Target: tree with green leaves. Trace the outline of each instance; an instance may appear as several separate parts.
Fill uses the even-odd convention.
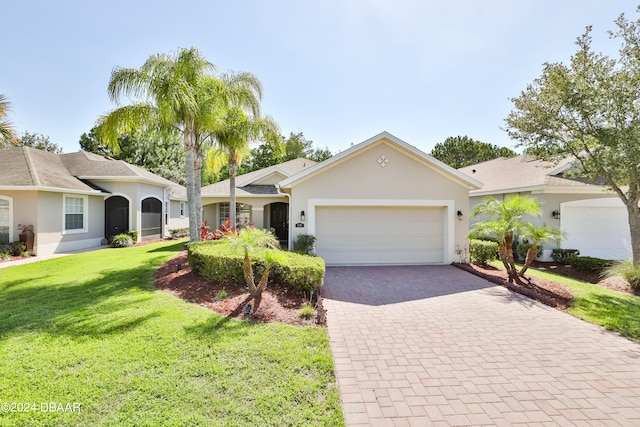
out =
[[[8,113],[10,110],[10,103],[4,95],[0,94],[0,144],[2,148],[9,147],[15,141],[16,137],[15,131],[11,122],[8,118]]]
[[[241,105],[232,105],[226,111],[221,124],[212,133],[217,145],[212,155],[208,155],[208,160],[213,161],[212,169],[222,164],[219,160],[215,163],[215,159],[225,158],[228,166],[230,185],[230,218],[232,228],[236,227],[236,182],[237,166],[242,163],[243,158],[249,150],[250,143],[265,137],[272,138],[279,133],[279,128],[274,119],[269,116],[261,117],[257,109],[252,112],[245,111]]]
[[[477,141],[467,136],[458,136],[456,137],[448,137],[444,142],[436,144],[431,152],[432,156],[441,161],[456,169],[501,157],[513,157],[517,155],[514,151],[508,148]]]
[[[251,170],[256,170],[275,165],[298,158],[306,158],[316,162],[320,162],[332,157],[331,151],[326,147],[323,149],[313,147],[313,141],[305,138],[303,132],[295,133],[291,132],[288,138],[279,135],[268,139],[258,147],[252,150],[249,161]]]
[[[112,147],[101,142],[96,135],[96,128],[94,127],[87,133],[82,134],[79,142],[82,150],[115,159],[139,166],[167,179],[180,184],[185,185],[185,172],[184,149],[180,135],[176,132],[169,134],[158,132],[152,129],[136,131],[132,133],[124,134],[118,137],[118,149],[117,153]]]
[[[469,234],[469,238],[495,238],[498,243],[498,251],[499,257],[508,273],[509,281],[514,281],[523,284],[515,265],[512,249],[515,237],[524,229],[526,224],[523,219],[526,215],[539,216],[541,212],[541,207],[537,200],[531,197],[516,195],[507,195],[502,202],[492,197],[487,198],[473,209],[472,217],[481,219],[473,227]]]
[[[175,54],[158,54],[150,56],[140,69],[116,67],[112,72],[108,86],[108,93],[112,101],[119,103],[122,97],[134,99],[132,104],[119,107],[99,119],[97,136],[106,144],[117,150],[119,136],[141,129],[153,129],[163,132],[177,132],[181,134],[185,153],[185,165],[190,235],[190,241],[199,241],[198,227],[202,222],[201,177],[204,146],[214,130],[218,128],[226,110],[230,104],[252,111],[257,110],[262,87],[251,73],[235,73],[230,77],[216,75],[214,65],[205,59],[196,48],[180,48]]]
[[[63,153],[63,148],[56,144],[51,142],[49,137],[42,134],[36,133],[30,133],[25,131],[21,137],[15,141],[15,145],[21,147],[30,147],[54,153]]]
[[[578,51],[570,58],[570,63],[546,63],[543,67],[542,75],[526,87],[517,98],[512,98],[515,108],[506,118],[508,134],[538,158],[553,161],[569,156],[574,157],[582,177],[605,180],[607,186],[614,191],[623,202],[627,210],[631,237],[632,259],[634,265],[640,265],[640,83],[640,20],[628,21],[622,13],[616,21],[617,31],[610,32],[610,38],[620,40],[619,56],[615,59],[592,50],[591,26],[577,40]]]

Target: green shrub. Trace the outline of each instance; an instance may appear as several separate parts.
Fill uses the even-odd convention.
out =
[[[138,231],[136,230],[130,230],[132,231],[128,231],[126,234],[130,236],[134,244],[138,242]]]
[[[567,261],[570,265],[578,270],[583,271],[590,271],[601,272],[608,268],[613,266],[613,261],[593,257],[585,256],[575,256],[567,258]]]
[[[217,301],[218,300],[222,300],[225,299],[228,295],[227,291],[223,288],[217,292],[215,297]]]
[[[312,235],[308,234],[299,234],[295,239],[293,243],[293,251],[297,253],[309,255],[314,255],[314,245],[316,241],[316,237]]]
[[[228,242],[224,240],[203,242],[193,242],[188,247],[188,253],[189,265],[193,271],[213,281],[232,283],[244,283],[244,276],[242,266],[243,252],[232,250]],[[284,251],[278,251],[277,261],[270,267],[269,284],[277,286],[283,286],[301,292],[312,292],[319,288],[323,283],[325,268],[324,262],[321,258]],[[260,277],[264,271],[265,267],[264,258],[266,249],[258,248],[252,254],[252,266],[256,277]]]
[[[171,229],[169,230],[170,238],[173,239],[177,239],[181,238],[188,237],[189,233],[189,228],[187,227],[183,227],[185,228],[179,228]]]
[[[478,240],[474,239],[470,241],[470,245],[469,249],[471,262],[483,265],[486,265],[489,261],[497,260],[498,250],[498,243],[493,241],[485,240]]]
[[[607,277],[622,276],[629,284],[632,289],[636,294],[640,294],[640,266],[634,266],[632,260],[626,260],[615,263],[612,267],[606,268],[603,275]]]
[[[26,242],[16,241],[9,244],[9,252],[11,256],[24,256],[28,255],[27,246],[26,247]]]
[[[305,304],[301,309],[299,313],[299,317],[301,317],[305,319],[308,319],[314,316],[315,312],[315,310],[313,306],[308,304]]]
[[[564,264],[568,264],[568,259],[572,257],[580,256],[579,250],[575,249],[563,249],[557,248],[552,250],[551,257],[555,262]]]
[[[519,243],[516,250],[517,252],[518,259],[524,260],[526,258],[528,250],[532,247],[532,244],[528,243]],[[542,246],[538,245],[537,248],[536,258],[538,257],[542,250]]]
[[[114,236],[110,239],[110,243],[111,247],[118,248],[120,248],[129,247],[133,245],[133,240],[129,233],[123,233]]]
[[[0,244],[0,260],[5,260],[10,258],[11,256],[11,245],[9,244]]]

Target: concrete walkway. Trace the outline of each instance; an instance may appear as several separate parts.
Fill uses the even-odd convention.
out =
[[[14,260],[8,261],[4,261],[0,262],[0,269],[8,267],[26,264],[32,263],[49,259],[57,258],[80,253],[93,251],[103,249],[109,246],[99,246],[73,251],[69,251],[43,256],[33,256]]]
[[[328,319],[328,329],[347,426],[465,426],[496,425],[625,426],[640,425],[640,345],[598,327],[494,285],[452,266],[417,266],[411,267],[328,267],[322,292]]]

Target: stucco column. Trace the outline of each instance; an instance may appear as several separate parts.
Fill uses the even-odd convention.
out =
[[[252,206],[252,221],[256,229],[260,229],[265,228],[264,225],[264,206],[262,206],[256,207]]]

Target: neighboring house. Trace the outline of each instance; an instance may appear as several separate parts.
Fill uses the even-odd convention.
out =
[[[167,235],[170,228],[188,227],[188,217],[183,187],[131,164],[85,152],[57,154],[26,147],[18,147],[0,150],[0,243],[18,240],[18,225],[32,225],[35,234],[34,253],[44,255],[99,246],[105,238],[120,233],[137,229],[140,240],[159,238]]]
[[[534,196],[542,206],[542,215],[538,218],[526,218],[532,223],[537,226],[544,224],[562,230],[567,238],[561,242],[560,247],[580,250],[581,254],[608,259],[628,258],[629,252],[630,234],[624,206],[616,194],[599,185],[594,185],[579,179],[569,172],[573,171],[574,165],[570,158],[565,159],[556,164],[536,159],[528,155],[521,155],[511,158],[500,158],[462,168],[458,170],[476,179],[484,184],[483,188],[470,191],[470,209],[481,203],[489,195],[501,201],[507,194],[516,194]],[[542,259],[549,260],[551,251],[556,245],[548,242],[544,247]]]

